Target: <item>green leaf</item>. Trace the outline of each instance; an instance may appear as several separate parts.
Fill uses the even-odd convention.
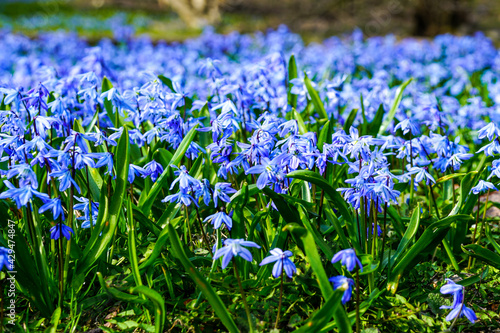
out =
[[[136,234],[134,216],[133,218],[132,197],[127,202],[127,214],[128,226],[127,224],[128,230],[128,241],[129,259],[131,266],[132,273],[137,286],[141,286],[142,282],[140,274],[138,265],[138,261],[136,249]]]
[[[313,86],[311,81],[308,77],[306,73],[305,75],[304,82],[316,111],[320,117],[320,119],[323,119],[328,120],[328,116],[325,108],[323,102],[322,102],[318,93]]]
[[[496,253],[481,246],[476,244],[470,244],[462,247],[463,251],[468,255],[478,259],[495,268],[500,270],[500,255],[496,254]]]
[[[239,331],[237,327],[223,303],[218,295],[195,266],[191,262],[186,255],[182,247],[176,231],[172,225],[168,222],[167,226],[170,237],[170,243],[171,243],[174,256],[180,261],[186,271],[196,284],[212,307],[228,331],[237,333]]]
[[[55,333],[57,332],[57,328],[59,321],[59,320],[61,313],[61,308],[59,307],[57,308],[56,308],[52,315],[50,323],[51,326],[46,329],[45,332],[46,333]]]
[[[297,106],[297,95],[291,93],[291,92],[293,85],[290,81],[298,77],[297,65],[296,63],[295,56],[292,54],[290,57],[288,65],[288,91],[287,95],[288,99],[288,104],[292,106],[292,108],[296,108]]]
[[[385,112],[383,105],[381,103],[371,123],[369,124],[368,129],[368,134],[373,136],[377,136],[378,133],[382,123]]]
[[[396,114],[398,108],[401,102],[405,88],[407,87],[412,80],[412,78],[410,78],[410,79],[404,82],[396,91],[396,97],[386,118],[383,122],[378,132],[379,135],[382,135],[386,130],[389,126],[393,120]]]
[[[358,109],[352,109],[345,123],[343,128],[346,133],[349,133],[349,130],[356,118],[358,111]]]
[[[316,229],[312,226],[310,221],[306,210],[302,205],[298,205],[298,211],[300,215],[300,218],[308,232],[313,238],[315,243],[321,250],[328,259],[333,258],[334,254],[333,250],[327,245],[323,238]]]
[[[345,201],[339,193],[322,177],[318,174],[312,171],[306,170],[297,170],[287,174],[286,178],[295,178],[304,180],[309,182],[315,184],[325,191],[325,192],[330,198],[334,203],[340,214],[344,219],[352,224],[353,218],[351,213]]]
[[[158,75],[158,77],[163,84],[165,85],[173,92],[175,91],[173,87],[172,80],[168,78],[163,75]]]
[[[293,119],[295,119],[296,120],[298,125],[299,133],[303,135],[304,134],[308,132],[307,128],[301,115],[297,110],[293,109],[292,111]]]
[[[398,246],[396,251],[392,257],[390,262],[396,263],[399,257],[406,249],[410,243],[414,238],[418,230],[420,223],[420,205],[419,203],[413,212],[410,222],[406,231]]]
[[[112,122],[113,123],[113,127],[117,128],[121,127],[123,123],[120,123],[120,117],[117,111],[118,117],[115,113],[113,109],[113,105],[112,102],[105,98],[103,102],[104,106],[104,107],[109,118]],[[105,76],[103,77],[101,93],[102,92],[103,93],[113,88],[113,86],[110,80]]]
[[[317,332],[325,326],[329,321],[332,318],[333,314],[338,308],[340,306],[343,294],[343,290],[338,289],[333,292],[333,294],[316,313],[313,314],[311,318],[307,320],[307,321],[303,326],[293,332],[299,333],[308,332]]]
[[[318,140],[317,146],[320,151],[323,151],[323,145],[331,140],[330,125],[330,120],[328,120],[323,126],[319,135]]]
[[[447,217],[428,226],[422,235],[418,240],[395,265],[390,274],[390,278],[386,288],[394,294],[397,289],[399,281],[405,270],[409,267],[413,267],[418,261],[417,256],[421,253],[439,244],[446,235],[452,223],[458,220],[464,221],[468,221],[473,218],[469,215],[457,215],[453,216]]]
[[[157,292],[145,286],[137,286],[131,289],[131,293],[139,293],[145,296],[154,304],[155,310],[155,333],[160,333],[164,332],[163,328],[166,320],[165,302],[162,296]]]
[[[313,236],[304,228],[295,223],[285,225],[283,230],[290,232],[301,238],[305,249],[305,259],[310,264],[313,271],[316,276],[318,284],[324,299],[329,300],[333,295],[333,291],[331,283],[329,281],[325,271],[314,240]],[[340,332],[352,332],[350,322],[343,307],[339,307],[334,310],[334,319],[338,327]]]
[[[163,172],[153,185],[146,199],[138,208],[146,215],[148,215],[153,203],[160,192],[162,188],[166,183],[168,178],[167,176],[172,164],[178,166],[178,165],[194,138],[197,132],[196,129],[198,125],[195,125],[186,135],[183,139],[181,143],[175,152],[171,160],[169,165],[165,168]]]
[[[351,246],[346,236],[345,235],[341,225],[338,219],[333,212],[333,211],[328,202],[325,202],[323,208],[328,221],[332,224],[339,237],[342,244],[343,248],[350,248]],[[357,253],[360,253],[361,251],[357,242],[356,242],[352,244],[358,245],[355,249]]]
[[[11,221],[13,230],[15,231],[13,234],[13,238],[15,246],[15,254],[16,258],[15,267],[17,274],[15,274],[16,283],[20,285],[30,297],[30,301],[41,313],[46,319],[52,315],[54,301],[50,294],[48,285],[43,285],[40,278],[32,278],[40,275],[39,270],[36,263],[35,258],[32,253],[27,241],[17,223]],[[7,219],[8,215],[6,213],[3,217]],[[6,228],[2,230],[8,230]]]
[[[88,243],[83,253],[83,258],[78,263],[75,276],[73,279],[73,288],[79,290],[83,284],[85,276],[99,257],[108,249],[113,237],[118,221],[123,200],[125,196],[129,167],[129,137],[127,128],[125,128],[119,140],[114,161],[116,166],[116,183],[114,191],[109,204],[109,210],[106,215],[101,215],[101,209],[105,207],[100,206],[98,220],[92,237],[102,229],[102,235],[93,242]],[[104,217],[106,217],[105,222],[108,228],[104,228]]]
[[[403,238],[404,229],[404,225],[402,220],[401,217],[396,209],[392,206],[388,206],[387,209],[387,214],[392,218],[393,222],[393,226],[399,237]]]
[[[483,221],[483,224],[485,228],[485,234],[490,243],[499,254],[500,252],[500,246],[493,237],[491,233],[491,229],[489,225],[489,223],[484,223]]]
[[[436,184],[440,183],[456,178],[460,177],[465,175],[465,173],[454,173],[452,174],[446,175],[436,180]]]
[[[98,272],[97,273],[98,279],[101,286],[107,294],[111,297],[122,301],[129,302],[133,304],[144,304],[149,302],[145,299],[141,297],[127,293],[121,291],[115,288],[107,286],[102,275],[102,273]]]

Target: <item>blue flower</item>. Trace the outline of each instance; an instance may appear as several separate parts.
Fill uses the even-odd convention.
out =
[[[394,132],[396,132],[400,127],[403,132],[403,134],[407,134],[409,131],[413,136],[418,135],[420,134],[420,130],[413,121],[408,118],[398,123],[394,128]]]
[[[134,181],[136,176],[138,175],[143,176],[147,174],[146,170],[143,168],[139,166],[133,165],[135,164],[130,164],[129,166],[128,181],[131,185]]]
[[[198,199],[203,196],[203,200],[206,206],[210,205],[209,204],[212,199],[212,191],[209,180],[207,179],[202,179],[199,184],[200,184],[199,188],[197,189],[195,195],[197,200]]]
[[[66,190],[71,187],[71,184],[73,184],[78,192],[79,193],[81,192],[79,187],[75,180],[72,178],[71,174],[71,170],[66,167],[65,167],[58,170],[50,172],[49,175],[51,177],[57,177],[59,181],[60,185],[59,186],[59,190],[62,192]]]
[[[360,261],[357,257],[355,251],[352,249],[346,249],[340,251],[336,254],[333,257],[331,261],[333,263],[337,262],[340,260],[343,266],[344,265],[345,265],[347,270],[351,271],[355,269],[356,265],[360,268],[361,272],[363,269],[362,265]]]
[[[342,276],[338,276],[332,277],[328,280],[333,283],[333,288],[343,290],[344,292],[342,299],[342,304],[346,303],[351,299],[354,283],[353,279],[349,278],[346,277],[341,275]]]
[[[12,250],[4,247],[0,247],[0,271],[2,270],[4,266],[7,267],[7,270],[11,270],[13,269],[13,265],[11,261],[9,261],[9,254],[13,253],[12,252]]]
[[[229,230],[232,228],[232,218],[224,212],[222,211],[221,211],[211,215],[204,219],[204,222],[210,221],[214,225],[214,229],[219,229],[223,222],[226,225]]]
[[[478,184],[470,190],[474,193],[472,194],[479,194],[489,190],[497,190],[497,188],[490,182],[479,180]]]
[[[145,171],[142,176],[142,177],[146,178],[144,177],[150,176],[152,181],[155,182],[158,177],[162,174],[164,170],[161,164],[160,164],[154,160],[152,160],[143,167]]]
[[[197,207],[199,205],[198,204],[194,198],[189,194],[187,189],[181,189],[178,193],[171,195],[166,196],[163,200],[160,201],[165,202],[175,202],[184,204],[185,206],[189,206],[192,201]]]
[[[13,185],[7,180],[4,180],[4,183],[9,189],[5,191],[0,194],[0,199],[5,199],[9,198],[15,201],[18,208],[21,208],[22,206],[26,206],[31,199],[33,195],[34,195],[42,199],[50,199],[47,194],[39,192],[34,188],[30,185],[23,186],[19,188],[17,188]]]
[[[51,235],[51,239],[58,240],[62,234],[69,242],[72,232],[74,235],[74,231],[69,227],[61,223],[58,223],[50,229]]]
[[[225,269],[233,257],[234,256],[240,256],[244,259],[250,262],[252,261],[252,256],[249,250],[242,246],[260,248],[260,246],[255,243],[250,241],[246,241],[243,239],[226,239],[222,248],[217,250],[212,260],[216,260],[223,256],[222,263],[222,269]]]
[[[283,252],[280,248],[276,248],[270,251],[271,255],[263,259],[263,260],[260,264],[260,266],[268,264],[272,262],[276,262],[273,268],[272,275],[276,278],[282,275],[283,271],[284,270],[288,277],[292,278],[294,273],[296,273],[296,267],[294,263],[289,259],[293,254],[291,251],[287,250]]]
[[[495,139],[496,137],[500,136],[500,130],[496,124],[492,122],[490,122],[485,126],[478,131],[478,138],[480,139],[484,139],[482,138],[486,137],[491,141]]]
[[[412,175],[415,174],[415,183],[419,183],[423,180],[425,179],[426,181],[426,185],[430,185],[428,184],[432,182],[433,184],[436,182],[434,178],[427,172],[426,167],[408,167],[407,165],[408,171],[408,175]]]
[[[254,166],[246,170],[246,174],[260,174],[257,180],[256,184],[259,189],[263,189],[269,182],[274,183],[284,180],[284,175],[279,165],[281,161],[281,157],[279,156],[271,160],[264,158],[262,160],[262,164]]]
[[[95,168],[98,168],[103,166],[107,166],[107,171],[103,174],[107,175],[111,175],[113,168],[113,155],[110,153],[91,153],[87,155],[91,156],[90,157],[98,159],[97,163],[95,164]]]
[[[38,211],[40,214],[50,209],[52,210],[54,220],[56,220],[60,214],[63,221],[65,219],[63,210],[61,205],[61,201],[60,198],[55,198],[48,200],[44,200],[44,205],[41,206]]]
[[[188,171],[184,165],[182,165],[173,173],[178,177],[171,183],[170,190],[172,190],[177,182],[178,184],[179,182],[179,187],[182,191],[184,189],[189,190],[198,189],[201,185],[200,186],[200,181],[189,175]],[[176,168],[178,167],[174,166],[172,166]]]
[[[447,283],[440,288],[440,292],[443,294],[453,294],[453,301],[451,306],[441,306],[440,309],[452,309],[445,319],[450,322],[458,316],[463,318],[464,314],[468,320],[473,324],[477,319],[475,312],[464,304],[464,286],[456,284],[455,282],[450,279],[446,279]]]
[[[218,199],[219,199],[224,202],[229,203],[231,202],[230,197],[227,195],[238,192],[232,188],[231,187],[231,183],[220,182],[215,184],[215,190],[214,188],[213,198],[215,206],[216,207],[217,207]]]

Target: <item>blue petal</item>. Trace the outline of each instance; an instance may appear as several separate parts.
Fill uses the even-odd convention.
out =
[[[231,260],[233,256],[233,252],[232,251],[228,251],[224,256],[222,262],[222,269],[225,269]]]
[[[272,275],[276,278],[277,278],[282,275],[283,269],[283,262],[282,260],[278,260],[273,267]]]

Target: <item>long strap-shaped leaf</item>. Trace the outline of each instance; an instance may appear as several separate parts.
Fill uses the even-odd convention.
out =
[[[395,253],[390,260],[395,263],[399,257],[406,249],[410,243],[414,238],[420,224],[420,205],[418,204],[413,213],[410,222],[406,231],[404,235],[399,244]]]
[[[298,77],[297,65],[296,63],[295,56],[292,54],[289,60],[288,67],[288,92],[287,94],[288,104],[295,108],[297,107],[297,95],[291,93],[291,92],[293,85],[290,81]]]
[[[305,75],[304,82],[316,111],[319,115],[321,120],[322,119],[328,120],[328,116],[322,100],[321,99],[318,93],[314,87],[313,86],[311,81],[308,77],[306,73]]]
[[[139,293],[147,297],[154,304],[155,310],[155,333],[160,333],[164,332],[163,329],[166,319],[165,302],[162,296],[156,291],[145,286],[141,285],[133,288],[130,291],[133,293]]]
[[[152,206],[154,201],[164,185],[167,180],[167,176],[171,167],[170,165],[178,165],[194,138],[196,132],[197,125],[195,125],[186,135],[172,157],[170,164],[165,168],[163,172],[160,176],[156,181],[148,194],[147,199],[138,207],[147,217]]]
[[[340,304],[344,292],[338,289],[333,292],[333,294],[323,306],[302,326],[298,329],[294,331],[295,333],[316,332],[323,328],[328,322],[332,317],[333,313],[336,311]]]
[[[117,148],[117,154],[115,155],[116,171],[117,175],[115,189],[109,205],[109,209],[107,214],[98,216],[98,224],[102,224],[105,218],[107,229],[103,229],[102,235],[96,242],[90,242],[84,251],[83,258],[79,261],[73,283],[73,287],[79,289],[83,284],[84,278],[90,268],[108,247],[113,237],[117,224],[122,206],[123,199],[124,199],[127,182],[129,166],[129,139],[128,130],[125,128],[119,140]],[[95,233],[99,231],[95,229],[91,239],[95,237]],[[99,222],[99,216],[102,220]]]
[[[394,294],[397,289],[399,281],[406,268],[411,267],[418,255],[422,252],[427,250],[434,245],[439,244],[446,235],[452,223],[458,220],[467,221],[473,218],[469,215],[454,215],[456,216],[447,217],[428,226],[422,235],[418,240],[406,253],[402,258],[395,263],[395,265],[390,274],[391,278],[387,285],[387,290],[390,290]]]
[[[391,123],[393,120],[395,116],[402,99],[403,93],[405,89],[412,80],[411,77],[410,79],[404,82],[396,91],[396,97],[386,118],[383,122],[378,132],[379,135],[382,135]]]
[[[500,255],[496,254],[496,253],[481,246],[476,244],[470,244],[462,247],[463,251],[468,254],[468,255],[483,261],[483,262],[496,268],[496,269],[500,269]]]
[[[285,226],[284,230],[289,231],[300,237],[303,243],[303,247],[305,248],[306,259],[309,263],[317,279],[319,287],[324,299],[328,300],[332,297],[333,293],[332,285],[329,281],[321,261],[313,236],[304,228],[295,223],[293,223]],[[345,332],[347,333],[352,332],[351,324],[343,307],[338,307],[334,312],[333,316],[338,328],[340,332]]]
[[[186,271],[200,289],[208,301],[214,309],[215,312],[230,333],[239,331],[230,315],[220,298],[209,284],[187,257],[182,247],[177,233],[172,225],[168,222],[167,226],[174,255],[181,263],[184,267]]]
[[[335,207],[346,221],[346,224],[348,224],[348,228],[352,229],[353,227],[352,223],[353,217],[349,209],[347,204],[340,194],[322,177],[318,174],[312,171],[306,170],[299,170],[291,172],[286,176],[289,178],[295,178],[304,180],[309,182],[315,184],[325,191],[325,192],[335,204]]]

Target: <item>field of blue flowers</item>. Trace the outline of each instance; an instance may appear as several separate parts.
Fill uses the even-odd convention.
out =
[[[220,35],[207,28],[199,38],[173,43],[153,42],[145,36],[104,39],[92,45],[75,34],[60,32],[43,33],[34,39],[8,30],[0,30],[0,264],[0,323],[5,331],[20,332],[411,332],[486,332],[499,328],[500,280],[500,250],[496,192],[500,179],[500,51],[483,34],[461,37],[445,35],[429,40],[397,39],[393,36],[365,38],[360,31],[307,45],[295,34],[282,27],[265,33]]]

